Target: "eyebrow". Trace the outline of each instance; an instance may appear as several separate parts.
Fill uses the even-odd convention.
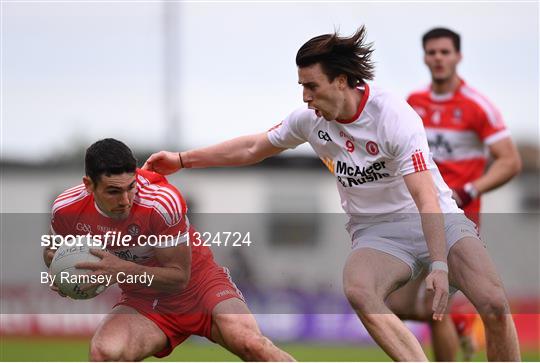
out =
[[[109,186],[105,189],[108,190],[123,190],[123,188],[115,186]],[[129,184],[127,188],[129,189],[130,188],[134,186],[135,186],[136,182],[136,180],[135,180]]]

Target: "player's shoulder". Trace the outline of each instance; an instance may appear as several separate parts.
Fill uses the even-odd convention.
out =
[[[142,207],[154,210],[169,225],[173,225],[179,222],[187,210],[187,206],[181,193],[176,187],[169,183],[165,177],[159,174],[152,172],[138,169],[136,173],[137,187],[137,193],[134,199],[134,203]]]
[[[85,186],[82,183],[78,185],[67,189],[56,197],[52,205],[52,214],[57,215],[66,212],[72,212],[80,208],[84,205],[85,200],[90,197],[91,194],[87,191]]]
[[[482,108],[495,108],[494,104],[482,93],[475,88],[467,84],[463,83],[459,89],[459,93],[466,99]]]
[[[291,112],[287,118],[289,121],[301,123],[309,122],[310,123],[316,120],[317,118],[316,114],[314,110],[305,107],[301,108],[298,108]]]
[[[386,107],[390,104],[404,102],[404,99],[399,96],[393,92],[387,89],[375,86],[369,86],[369,97],[367,101],[366,107],[369,105],[374,106],[380,108]]]
[[[431,90],[429,85],[424,85],[420,87],[419,87],[412,91],[411,91],[407,97],[407,100],[409,103],[417,101],[421,101],[430,100],[430,94]]]
[[[404,98],[389,90],[382,88],[371,86],[370,91],[369,98],[365,107],[368,114],[377,119],[379,123],[384,123],[385,119],[386,121],[399,120],[403,115],[412,111]]]
[[[502,125],[502,117],[498,109],[486,96],[476,89],[465,83],[460,86],[459,91],[460,95],[462,95],[464,99],[468,101],[469,105],[474,105],[470,107],[476,107],[483,112],[490,123],[494,125]]]

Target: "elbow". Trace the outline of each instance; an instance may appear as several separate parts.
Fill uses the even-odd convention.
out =
[[[190,279],[190,273],[188,272],[179,271],[178,275],[176,277],[172,283],[170,285],[167,292],[172,293],[179,293],[186,289],[189,283]]]
[[[513,167],[511,169],[513,173],[512,176],[513,177],[521,173],[523,166],[521,158],[518,154],[512,164]]]
[[[245,163],[247,165],[249,165],[257,163],[267,158],[263,155],[259,151],[256,146],[257,145],[254,145],[247,150],[247,153]]]

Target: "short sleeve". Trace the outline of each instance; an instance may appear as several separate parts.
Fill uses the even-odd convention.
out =
[[[509,132],[506,128],[504,121],[501,114],[498,109],[485,99],[481,99],[477,100],[478,110],[478,116],[472,126],[477,133],[479,137],[486,145],[490,145],[500,140],[510,136]]]
[[[268,131],[268,140],[276,147],[289,149],[291,148],[295,148],[299,145],[307,141],[307,134],[306,129],[309,124],[311,118],[310,115],[310,110],[305,109],[301,110],[298,110],[292,113],[279,124],[275,126]]]
[[[64,236],[70,234],[70,232],[68,226],[68,222],[63,214],[59,212],[55,212],[57,213],[52,214],[51,218],[50,229],[51,234]]]
[[[189,221],[186,215],[187,211],[186,205],[180,193],[171,186],[161,187],[155,193],[155,197],[152,211],[150,217],[150,223],[152,234],[156,235],[160,243],[153,247],[160,248],[165,248],[179,245],[188,242]],[[165,235],[169,238],[164,238]]]
[[[388,106],[391,111],[385,113],[386,117],[384,121],[387,134],[385,138],[388,140],[388,147],[397,165],[397,173],[404,176],[412,173],[424,171],[432,168],[429,148],[425,131],[421,120],[417,113],[405,101],[399,100],[394,100],[393,104]]]

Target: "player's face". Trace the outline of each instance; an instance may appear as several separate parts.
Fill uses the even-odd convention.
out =
[[[318,62],[311,66],[298,68],[298,75],[299,79],[298,83],[303,86],[303,101],[308,104],[308,108],[314,109],[318,117],[323,117],[328,121],[336,120],[343,108],[345,98],[343,90],[346,88],[346,78],[342,76],[338,76],[331,83]]]
[[[433,82],[444,82],[449,80],[456,75],[456,68],[461,59],[461,53],[456,50],[451,39],[442,37],[444,38],[437,38],[428,40],[425,44],[424,51],[424,61],[431,73]]]
[[[96,203],[101,211],[110,217],[116,219],[124,219],[128,217],[131,209],[136,191],[136,179],[134,173],[125,173],[112,176],[101,175],[98,182],[94,183],[90,178],[85,177],[83,180],[89,192],[93,193]]]

